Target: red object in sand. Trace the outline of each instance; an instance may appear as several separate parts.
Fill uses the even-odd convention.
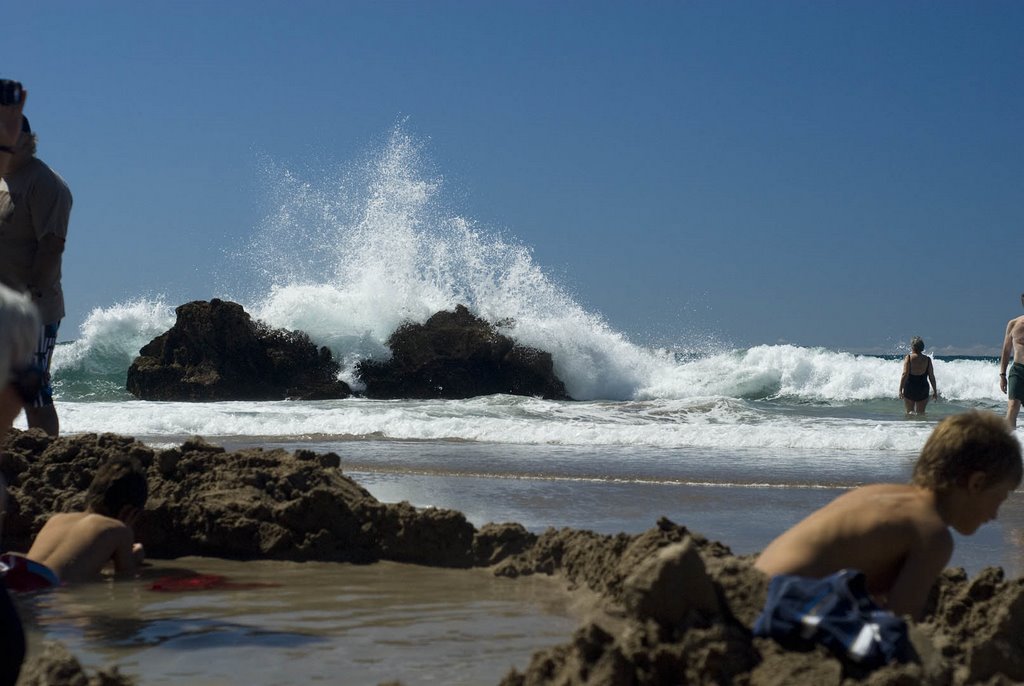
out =
[[[213,574],[193,574],[185,576],[169,576],[159,578],[149,586],[149,590],[164,592],[177,592],[228,589],[248,589],[272,587],[277,587],[282,584],[267,582],[237,582],[229,581],[225,576]]]

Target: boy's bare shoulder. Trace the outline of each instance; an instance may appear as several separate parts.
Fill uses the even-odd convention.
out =
[[[49,518],[37,538],[46,541],[52,540],[55,536],[60,538],[71,537],[77,540],[83,540],[94,539],[122,531],[129,532],[129,528],[120,520],[96,513],[85,512],[55,514]]]
[[[885,484],[873,484],[859,487],[851,490],[838,498],[834,502],[848,504],[863,504],[864,502],[891,503],[895,505],[916,506],[934,506],[934,492],[911,484]]]
[[[911,485],[899,484],[872,484],[852,489],[837,497],[821,509],[819,513],[833,513],[839,511],[857,511],[867,513],[866,506],[870,504],[873,507],[881,506],[888,510],[894,508],[914,507],[921,501],[918,489]]]
[[[115,518],[96,513],[83,513],[85,516],[80,519],[75,523],[73,528],[83,534],[101,535],[107,532],[130,532],[129,527],[123,522]]]
[[[851,523],[859,521],[870,530],[876,530],[884,534],[891,534],[901,529],[927,539],[949,537],[948,525],[939,512],[935,491],[915,485],[898,483],[877,483],[853,489],[819,511],[825,518],[838,517]]]
[[[857,487],[847,492],[844,497],[854,496],[863,497],[869,497],[881,495],[901,495],[899,494],[914,495],[918,494],[923,490],[918,487],[911,484],[885,483],[878,483]]]
[[[82,518],[82,522],[95,526],[125,527],[125,524],[121,520],[105,515],[93,512],[86,512],[84,517]]]
[[[952,548],[952,537],[937,508],[933,491],[912,485],[892,484],[875,484],[848,491],[801,521],[772,541],[762,552],[755,563],[756,567],[769,575],[786,574],[821,577],[844,568],[858,569],[866,574],[870,591],[880,597],[887,595],[906,560],[920,556],[945,562]]]
[[[88,515],[84,512],[73,512],[71,513],[59,513],[51,515],[47,520],[40,532],[40,536],[48,536],[68,530],[72,529]]]
[[[72,513],[60,513],[50,516],[37,538],[51,538],[55,535],[62,537],[67,536],[72,536],[76,537],[89,536],[95,537],[108,531],[123,530],[129,530],[124,523],[117,519],[91,512],[76,512]]]

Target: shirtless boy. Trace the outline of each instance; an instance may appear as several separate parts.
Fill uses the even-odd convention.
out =
[[[133,574],[144,559],[143,545],[134,542],[133,525],[144,506],[148,496],[148,489],[144,473],[136,460],[126,457],[114,458],[99,468],[86,494],[87,508],[85,512],[55,514],[49,519],[35,539],[26,557],[49,568],[61,581],[70,582],[95,578],[111,561],[117,574]]]
[[[895,613],[919,618],[935,579],[951,558],[954,543],[949,527],[966,536],[974,533],[982,524],[995,519],[1000,505],[1022,480],[1021,447],[1002,419],[990,413],[970,412],[949,417],[940,422],[927,440],[914,467],[911,485],[879,484],[857,488],[841,496],[795,525],[768,545],[755,562],[756,567],[770,576],[782,574],[821,578],[843,569],[857,569],[865,574],[868,591],[877,603]]]
[[[1010,320],[1007,326],[1000,359],[1000,390],[1008,396],[1008,402],[1006,419],[1011,429],[1016,429],[1016,422],[1024,396],[1024,315]],[[1007,368],[1012,352],[1013,364],[1007,377]],[[1021,297],[1022,306],[1024,306],[1024,293]]]

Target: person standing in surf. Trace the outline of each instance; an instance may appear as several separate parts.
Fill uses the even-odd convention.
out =
[[[37,397],[26,401],[24,408],[29,428],[43,428],[51,437],[59,434],[59,423],[50,382],[50,367],[59,325],[65,314],[64,296],[61,284],[61,267],[72,203],[72,195],[64,180],[36,156],[37,140],[26,117],[22,114],[18,136],[10,145],[6,145],[0,184],[0,282],[18,291],[29,294],[39,311],[42,320],[35,352],[35,364],[42,371],[44,382]]]
[[[1018,416],[1024,396],[1024,316],[1020,316],[1008,321],[1001,353],[999,378],[1001,391],[1008,396],[1006,420],[1011,429],[1015,429]],[[1012,355],[1013,364],[1007,377],[1007,368]],[[1024,306],[1024,293],[1021,297],[1022,306]]]
[[[914,337],[911,342],[911,353],[905,357],[899,388],[899,398],[903,400],[907,415],[915,414],[924,415],[929,399],[929,383],[931,388],[931,398],[937,400],[937,387],[931,358],[923,354],[925,346],[923,339],[919,337]]]
[[[28,298],[0,285],[0,371],[6,380],[0,391],[0,434],[7,432],[21,409],[22,395],[35,389],[25,389],[22,384],[25,359],[30,355],[39,325],[38,313]],[[0,686],[12,686],[17,682],[26,651],[25,635],[20,617],[9,596],[3,575],[0,576]],[[0,79],[0,175],[4,172],[14,153],[20,135],[23,107],[27,93],[18,82]],[[6,509],[6,483],[0,474],[0,529]],[[6,213],[4,204],[0,200],[0,218]],[[0,177],[0,188],[5,185]]]

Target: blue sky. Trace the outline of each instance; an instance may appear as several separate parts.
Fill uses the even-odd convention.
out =
[[[0,48],[1,76],[21,79],[31,91],[28,112],[40,139],[40,156],[66,177],[76,197],[64,270],[69,312],[62,335],[70,338],[90,310],[145,295],[165,294],[172,304],[216,296],[225,253],[246,242],[266,214],[261,155],[288,166],[340,165],[366,154],[400,122],[420,141],[456,210],[533,248],[535,258],[581,302],[639,342],[671,343],[706,333],[735,346],[782,341],[855,350],[890,350],[919,333],[933,350],[994,350],[1024,288],[1018,243],[1024,224],[1024,2],[447,2],[297,2],[33,2],[11,26]]]

